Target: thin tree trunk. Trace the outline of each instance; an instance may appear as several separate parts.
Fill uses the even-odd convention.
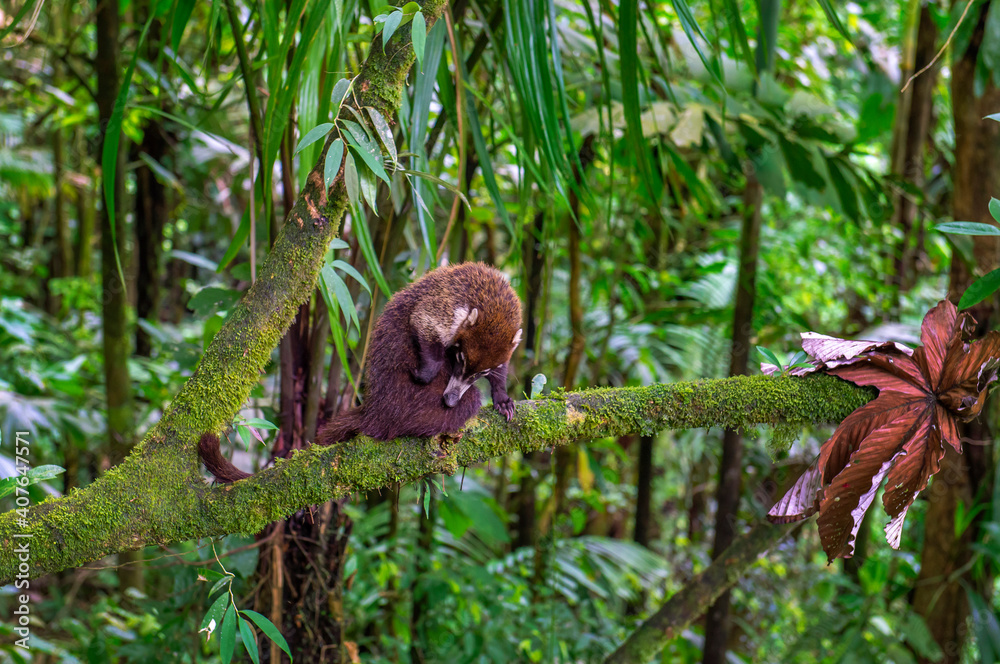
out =
[[[947,454],[927,494],[929,499],[919,574],[912,600],[914,609],[923,617],[932,635],[944,653],[943,664],[956,664],[960,661],[967,632],[968,603],[966,591],[984,593],[988,605],[992,581],[982,575],[974,577],[966,566],[972,555],[970,544],[978,529],[978,520],[957,538],[955,534],[956,505],[960,502],[970,506],[973,495],[991,496],[992,437],[984,421],[985,416],[962,427],[959,434],[965,442],[963,456]],[[955,151],[953,207],[954,218],[993,224],[988,208],[991,195],[1000,189],[1000,124],[983,118],[1000,107],[1000,91],[988,76],[983,90],[978,90],[976,70],[984,42],[986,18],[992,3],[987,2],[974,9],[974,14],[965,20],[977,21],[965,52],[953,54],[951,94],[955,133]],[[976,237],[972,251],[979,274],[997,268],[1000,246],[995,237]],[[955,302],[975,277],[962,259],[956,256],[952,261],[948,296]],[[997,308],[995,294],[972,308],[971,313],[980,322],[974,336],[980,336],[995,324]]]
[[[420,506],[421,512],[415,564],[415,572],[410,589],[412,600],[412,609],[410,623],[410,664],[423,664],[434,660],[428,658],[428,643],[424,623],[429,606],[426,593],[420,591],[419,585],[429,569],[430,557],[433,547],[433,531],[437,513],[436,498],[429,484],[425,481],[420,488]],[[426,513],[423,505],[427,505]]]
[[[907,90],[901,94],[898,106],[891,171],[918,190],[922,190],[925,180],[925,145],[931,122],[933,107],[933,91],[936,85],[939,67],[935,65],[915,79]],[[909,193],[898,191],[894,196],[892,226],[901,230],[901,239],[893,258],[894,298],[898,298],[912,287],[915,281],[917,261],[922,250],[918,240],[922,235],[918,226],[919,200]],[[921,70],[933,60],[937,51],[938,30],[927,1],[921,3],[916,22],[916,34],[906,55],[911,64],[904,73],[904,80],[917,71]]]
[[[166,188],[157,178],[153,170],[140,156],[144,154],[154,162],[163,165],[168,151],[166,135],[159,116],[153,115],[144,125],[142,142],[135,151],[138,165],[136,169],[135,226],[137,257],[136,301],[137,319],[156,321],[160,310],[161,290],[161,259],[164,224],[168,216],[167,194]],[[146,43],[146,56],[154,62],[162,48],[162,28],[160,20],[154,20],[150,27]],[[136,354],[148,358],[151,353],[151,338],[142,326],[136,325]],[[136,5],[139,22],[145,22],[151,9],[147,0]]]
[[[760,239],[762,187],[752,171],[747,177],[744,199],[743,228],[741,233],[740,262],[733,323],[730,376],[747,375],[750,341],[753,329],[753,312],[758,252]],[[713,559],[722,554],[733,542],[741,492],[742,466],[742,437],[738,430],[726,429],[723,438],[723,448],[717,497]],[[730,594],[728,590],[720,595],[707,614],[703,658],[704,664],[723,664],[726,657],[729,623]]]
[[[523,246],[525,320],[524,331],[524,343],[525,371],[522,378],[522,385],[530,386],[533,371],[538,361],[535,348],[538,324],[538,307],[540,300],[544,257],[542,253],[542,232],[545,215],[539,211],[534,218],[534,222],[527,231]],[[515,500],[518,515],[513,540],[513,547],[518,548],[533,545],[535,541],[536,521],[536,484],[535,469],[539,464],[541,453],[524,454],[521,462],[517,494]]]
[[[124,163],[119,149],[112,189],[116,203],[116,216],[112,218],[106,205],[102,206],[101,221],[102,273],[102,302],[104,373],[107,409],[108,451],[111,465],[117,465],[128,453],[134,442],[134,427],[131,385],[127,362],[131,350],[128,334],[128,314],[125,287],[118,274],[115,257],[116,248],[123,265],[127,265],[124,253],[125,226],[121,221]],[[97,54],[95,67],[97,76],[97,102],[101,127],[108,127],[119,88],[119,8],[117,3],[98,0],[96,11]],[[142,569],[140,565],[128,565],[128,561],[141,558],[141,553],[137,555],[122,554],[118,559],[123,565],[119,569],[119,579],[123,587],[142,588]],[[114,240],[111,233],[114,226],[116,233]]]
[[[85,278],[89,278],[93,271],[93,255],[94,233],[96,222],[96,206],[94,196],[93,183],[88,179],[86,183],[80,185],[77,189],[77,213],[79,224],[75,247],[75,255],[76,275]]]
[[[648,548],[651,542],[652,522],[652,489],[654,436],[640,436],[637,465],[637,492],[635,512],[634,541],[639,544]]]

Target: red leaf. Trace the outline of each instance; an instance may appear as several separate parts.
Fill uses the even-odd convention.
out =
[[[803,335],[803,347],[827,373],[879,390],[879,396],[847,417],[823,446],[818,461],[770,511],[768,517],[775,522],[795,521],[818,511],[821,542],[830,559],[852,556],[857,529],[882,483],[887,483],[882,505],[891,519],[885,530],[888,542],[895,548],[899,547],[903,518],[915,498],[939,469],[946,444],[961,452],[957,421],[973,419],[982,409],[988,386],[996,379],[1000,361],[1000,333],[991,332],[984,338],[967,344],[966,337],[975,322],[948,301],[941,301],[925,316],[921,330],[922,346],[912,350],[900,344],[842,340],[815,334]]]

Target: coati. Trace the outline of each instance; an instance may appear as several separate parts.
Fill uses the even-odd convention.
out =
[[[362,405],[328,421],[317,433],[316,444],[331,445],[362,433],[382,441],[405,436],[426,437],[458,431],[482,407],[479,389],[469,389],[477,379],[485,377],[490,385],[494,408],[509,421],[513,417],[514,405],[506,392],[508,362],[521,337],[521,302],[503,274],[493,267],[480,263],[464,263],[435,269],[395,294],[387,303],[373,330]],[[232,465],[221,453],[216,435],[204,434],[198,446],[202,460],[218,481],[230,482],[250,476]]]

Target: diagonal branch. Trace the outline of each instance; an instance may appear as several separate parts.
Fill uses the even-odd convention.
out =
[[[672,596],[663,606],[637,629],[612,653],[604,659],[604,664],[619,664],[650,661],[690,624],[705,612],[712,603],[725,591],[732,587],[753,563],[776,542],[803,523],[772,525],[763,521],[745,535],[737,539],[703,571]]]
[[[202,432],[219,430],[234,417],[257,383],[273,352],[299,307],[312,293],[328,243],[334,238],[348,201],[341,175],[328,190],[322,177],[329,139],[253,284],[207,349],[198,367],[164,414],[126,460],[84,489],[26,510],[0,515],[0,577],[9,579],[18,574],[34,576],[76,565],[105,555],[154,543],[177,541],[176,523],[205,513],[200,500],[207,489],[201,477],[196,454],[196,441]],[[399,106],[404,80],[414,60],[409,25],[399,30],[383,51],[381,36],[375,38],[355,83],[357,106],[371,106],[391,118]],[[439,17],[445,0],[425,0],[422,8],[428,27]],[[30,554],[23,551],[25,542],[30,544]]]

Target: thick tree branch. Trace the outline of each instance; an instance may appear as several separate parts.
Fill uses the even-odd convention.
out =
[[[453,474],[460,468],[517,451],[524,452],[545,449],[577,440],[679,428],[723,426],[744,428],[781,422],[803,424],[837,422],[875,396],[875,391],[823,375],[804,378],[756,376],[627,388],[586,390],[518,403],[514,420],[508,425],[489,408],[468,424],[460,439],[379,442],[363,437],[339,446],[308,448],[242,482],[210,488],[197,472],[194,453],[181,455],[189,473],[164,475],[176,453],[150,454],[158,439],[149,440],[140,462],[131,458],[86,489],[31,509],[26,530],[34,535],[26,574],[34,576],[78,565],[118,551],[230,533],[253,533],[301,508],[333,498],[416,480],[429,473]],[[18,572],[18,559],[11,545],[0,550],[0,583],[8,581]],[[10,513],[0,518],[0,535],[6,543],[20,529]],[[145,472],[136,474],[135,463],[141,463]]]
[[[125,461],[79,492],[32,507],[25,518],[13,511],[0,516],[0,577],[9,580],[16,574],[33,576],[77,565],[111,553],[134,549],[149,544],[176,541],[179,532],[174,525],[192,517],[199,521],[207,514],[200,502],[205,489],[197,461],[196,442],[202,432],[221,430],[237,413],[255,385],[299,306],[310,297],[328,244],[335,236],[348,199],[340,176],[328,191],[323,180],[325,148],[276,240],[256,280],[207,349],[201,363],[161,418]],[[387,117],[393,117],[400,101],[403,84],[414,58],[408,25],[400,29],[383,51],[381,36],[375,38],[355,83],[355,94],[347,103],[374,107]],[[429,28],[439,16],[445,0],[425,0],[422,10]],[[30,554],[23,551],[23,544],[30,543]]]

